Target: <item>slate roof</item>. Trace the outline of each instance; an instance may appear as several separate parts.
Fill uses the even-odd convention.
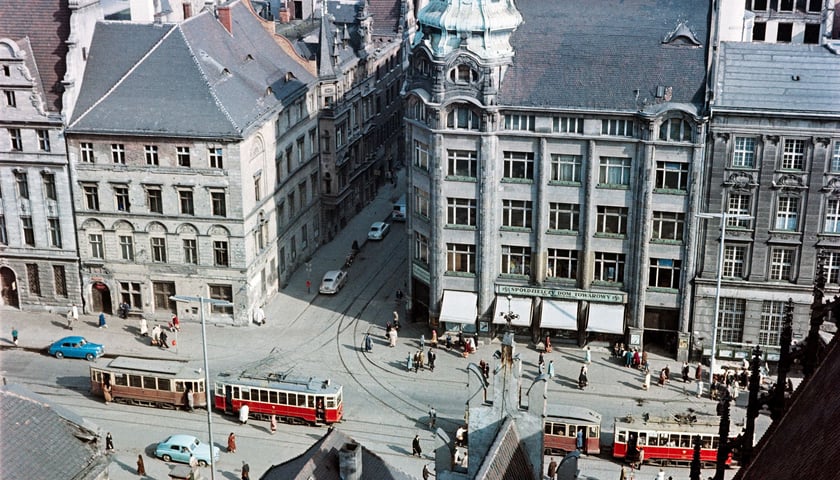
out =
[[[524,479],[533,478],[533,473],[530,463],[529,456],[525,451],[524,447],[520,440],[519,433],[514,419],[507,416],[492,445],[484,458],[484,461],[478,470],[476,477],[485,480]]]
[[[638,89],[640,98],[654,99],[657,86],[673,87],[672,102],[692,104],[700,108],[704,101],[705,70],[711,2],[691,0],[601,0],[582,3],[574,0],[517,0],[516,5],[524,20],[510,39],[515,51],[513,63],[500,87],[499,104],[513,106],[638,111],[634,90]],[[663,45],[662,40],[677,27],[683,20],[702,45],[698,47],[678,41]]]
[[[35,60],[39,68],[40,82],[46,92],[45,105],[49,111],[60,112],[62,108],[61,99],[64,89],[61,83],[66,71],[67,40],[70,32],[70,11],[67,0],[1,0],[0,5],[0,37],[6,37],[16,41],[29,37]]]
[[[833,394],[826,396],[827,392],[836,392],[840,381],[840,344],[835,336],[823,361],[811,378],[799,387],[785,415],[773,425],[757,447],[754,458],[749,466],[741,468],[734,478],[740,480],[788,479],[833,480],[837,478],[837,466],[840,462],[840,452],[836,440],[837,427],[840,423],[840,403]]]
[[[369,6],[369,13],[374,17],[373,26],[373,34],[379,36],[395,36],[399,30],[402,21],[401,14],[401,8],[402,0],[368,0]]]
[[[229,4],[232,18],[232,35],[207,10],[181,23],[161,25],[118,22],[100,22],[96,25],[88,62],[78,101],[68,130],[72,132],[177,136],[200,138],[241,138],[246,130],[285,102],[300,95],[303,89],[316,79],[281,49],[250,10],[240,0]],[[286,82],[286,72],[292,73],[292,78]]]
[[[74,413],[60,406],[54,405],[47,399],[30,391],[19,385],[12,384],[0,388],[0,463],[0,479],[93,479],[107,469],[109,460],[100,450],[97,444],[98,428]]]
[[[338,453],[342,446],[354,440],[336,429],[332,429],[310,448],[298,457],[271,468],[260,478],[264,480],[340,480],[339,461]],[[388,464],[381,458],[362,446],[362,479],[390,480],[415,480],[415,478]]]
[[[724,42],[722,46],[716,85],[716,107],[728,109],[758,109],[770,111],[829,112],[840,114],[840,55],[834,54],[824,47],[816,45]]]

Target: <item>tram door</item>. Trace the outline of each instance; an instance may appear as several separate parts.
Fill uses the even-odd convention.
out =
[[[325,405],[323,396],[316,396],[316,421],[326,422]]]
[[[232,386],[228,385],[225,385],[225,405],[224,410],[226,414],[233,414],[232,395]]]

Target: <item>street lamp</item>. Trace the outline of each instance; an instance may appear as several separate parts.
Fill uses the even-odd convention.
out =
[[[710,366],[710,385],[716,368],[716,354],[718,331],[718,323],[720,310],[721,294],[722,273],[723,273],[726,227],[729,219],[742,220],[752,219],[753,217],[749,215],[739,214],[730,214],[726,212],[720,213],[699,213],[695,214],[696,217],[705,219],[718,218],[721,220],[721,234],[719,247],[715,299],[715,305],[712,330],[712,338]]]
[[[503,317],[507,324],[507,331],[512,331],[512,322],[520,317],[519,315],[513,312],[511,307],[512,295],[507,295],[508,308],[508,312],[501,312],[499,316]]]
[[[210,453],[209,458],[210,462],[211,480],[215,480],[215,472],[214,467],[212,419],[211,385],[210,380],[206,336],[204,309],[205,304],[224,307],[232,307],[233,303],[223,300],[200,297],[177,295],[173,295],[168,299],[178,302],[199,303],[199,317],[201,326],[202,338],[202,347],[204,364],[205,382],[205,394]]]

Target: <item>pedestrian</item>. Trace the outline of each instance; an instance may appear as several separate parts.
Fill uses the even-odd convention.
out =
[[[641,470],[641,467],[644,462],[645,455],[644,448],[639,448],[638,459],[638,464],[636,468],[637,470]]]
[[[633,357],[633,352],[629,350],[624,351],[625,367],[628,368],[632,365]]]
[[[430,405],[429,416],[429,425],[430,429],[434,429],[435,428],[436,420],[436,411],[434,407]]]
[[[18,344],[18,335],[19,333],[15,326],[13,328],[11,334],[14,345],[17,346]]]
[[[101,312],[99,316],[99,327],[97,328],[107,328],[106,319],[104,312]]]
[[[645,372],[645,375],[643,385],[643,389],[645,390],[649,390],[650,383],[651,379],[651,373],[649,369]]]
[[[666,382],[669,382],[670,380],[670,369],[668,365],[666,365],[663,370],[665,377]]]
[[[627,468],[626,466],[622,466],[620,472],[620,476],[619,480],[628,480],[628,475]]]
[[[619,343],[617,342],[615,342],[613,346],[612,353],[612,357],[614,358],[618,358],[621,354],[621,352],[619,348]]]
[[[422,349],[418,349],[416,353],[416,368],[421,369],[423,369],[424,365],[424,353]]]
[[[414,436],[414,438],[412,442],[412,455],[417,455],[418,457],[422,457],[422,450],[420,444],[419,434]]]
[[[555,480],[558,465],[555,459],[552,457],[548,466],[547,473],[548,479],[551,480]]]
[[[547,335],[545,340],[544,349],[546,353],[551,353],[552,351],[552,347],[550,339],[550,336]]]
[[[364,348],[366,352],[371,352],[372,350],[372,341],[371,337],[369,333],[366,333],[364,340]]]
[[[145,317],[141,317],[139,331],[141,336],[144,337],[148,336],[149,331],[148,328],[147,321]]]
[[[463,331],[459,331],[458,334],[458,342],[457,344],[459,348],[464,348],[465,346]]]
[[[464,446],[466,438],[465,437],[467,433],[467,425],[461,425],[456,431],[455,438],[455,442],[456,446]]]
[[[239,414],[239,421],[242,425],[246,424],[249,418],[249,406],[246,404],[240,407]]]
[[[113,451],[114,449],[113,439],[111,434],[109,431],[106,436],[105,443],[105,448],[107,452]]]
[[[438,346],[438,338],[437,333],[435,329],[433,329],[431,338],[430,342],[430,346],[433,348],[437,348]]]
[[[658,384],[660,387],[664,385],[667,379],[665,372],[665,371],[664,367],[660,372],[658,380]]]
[[[643,351],[641,355],[641,360],[642,366],[644,366],[648,364],[648,353],[647,351]]]
[[[581,368],[579,376],[579,387],[581,390],[585,388],[588,384],[588,375],[587,368],[584,364]]]
[[[486,361],[482,359],[479,365],[480,365],[485,382],[489,382],[489,365]]]
[[[74,303],[72,303],[70,311],[70,315],[72,319],[74,324],[78,321],[79,317],[79,311],[78,306]]]
[[[638,368],[641,364],[641,357],[639,353],[637,348],[634,348],[633,353],[632,361],[633,365],[634,368]]]
[[[249,464],[248,464],[244,461],[242,462],[241,475],[241,480],[250,480],[250,469]]]
[[[539,353],[538,362],[538,368],[541,372],[545,362],[544,360],[544,356],[542,352]]]
[[[445,345],[447,349],[447,350],[451,350],[452,344],[452,339],[451,334],[447,333],[445,340]]]
[[[698,362],[698,363],[695,369],[695,380],[700,382],[703,378],[703,373],[702,364]]]
[[[428,465],[424,465],[423,468],[422,472],[422,476],[423,480],[427,480],[431,477],[435,476],[435,474],[431,473],[431,472],[428,467]]]
[[[194,409],[194,395],[193,391],[191,387],[187,387],[186,393],[187,405],[188,411],[192,412]]]
[[[110,374],[106,374],[104,377],[102,387],[103,395],[106,405],[110,403],[112,399],[112,388]]]
[[[420,347],[422,350],[425,346],[425,335],[423,334],[421,334],[420,339]]]
[[[191,472],[192,472],[191,476],[195,479],[195,473],[197,472],[199,465],[198,459],[191,453],[190,452],[189,464]]]
[[[696,397],[700,399],[702,395],[704,390],[704,385],[702,380],[697,380],[696,383]]]
[[[688,362],[684,360],[682,368],[682,374],[683,382],[686,383],[689,381],[690,368]]]
[[[141,476],[145,476],[146,474],[143,457],[142,458],[142,454],[138,454],[137,465],[137,474]]]
[[[413,356],[411,352],[407,355],[406,365],[409,372],[414,368]]]
[[[169,349],[169,347],[167,341],[168,337],[165,331],[161,330],[160,335],[160,348],[164,349]]]
[[[585,362],[587,365],[591,363],[591,351],[590,346],[587,345],[585,348]]]
[[[663,469],[661,468],[660,468],[656,478],[656,480],[665,480],[665,473]]]
[[[393,320],[395,328],[398,328],[399,322],[399,315],[397,311],[393,311]]]
[[[159,346],[160,344],[160,336],[162,332],[162,330],[159,324],[155,324],[155,325],[152,330],[152,334],[151,345],[155,346]]]
[[[176,331],[180,331],[180,322],[178,317],[177,314],[173,314],[171,321],[173,330]]]
[[[276,415],[271,415],[270,422],[270,430],[272,435],[276,434],[277,428],[277,422]]]
[[[234,432],[231,432],[228,437],[227,440],[227,451],[230,453],[235,453],[236,451],[236,437]]]
[[[389,346],[392,347],[396,347],[398,335],[396,329],[392,328],[389,333]]]
[[[555,369],[554,365],[553,360],[550,360],[548,364],[547,371],[549,378],[553,378],[553,377],[555,373]]]
[[[576,437],[576,449],[582,453],[583,453],[584,445],[584,431],[581,427],[577,432]]]
[[[430,347],[427,355],[429,368],[431,372],[434,372],[436,358],[436,354],[432,349],[431,347]]]

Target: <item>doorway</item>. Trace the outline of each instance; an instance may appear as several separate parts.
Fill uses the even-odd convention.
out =
[[[14,271],[7,267],[2,267],[0,270],[0,299],[3,305],[7,305],[16,308],[20,308],[16,277]]]
[[[110,289],[107,284],[100,282],[96,282],[92,285],[91,298],[91,313],[101,312],[113,316],[111,294]]]

